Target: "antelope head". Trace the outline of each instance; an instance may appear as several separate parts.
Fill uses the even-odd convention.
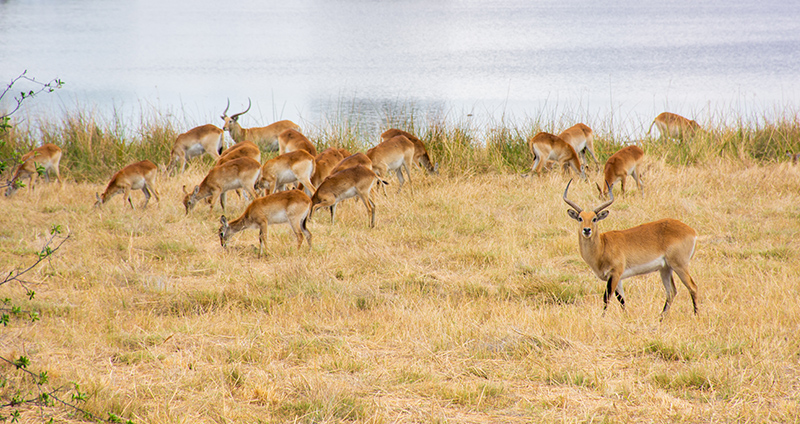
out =
[[[611,205],[614,201],[612,186],[607,186],[610,197],[610,199],[599,206],[592,211],[585,211],[572,201],[568,199],[568,190],[572,180],[570,180],[565,190],[563,197],[564,201],[572,208],[568,210],[569,216],[582,224],[580,235],[588,239],[597,234],[597,222],[607,217],[610,211],[604,210]]]
[[[223,130],[227,131],[231,130],[232,123],[238,125],[238,117],[246,113],[250,110],[251,106],[251,101],[248,97],[248,107],[245,111],[229,116],[227,114],[230,104],[229,98],[227,104],[227,105],[225,110],[221,116],[224,122]]]

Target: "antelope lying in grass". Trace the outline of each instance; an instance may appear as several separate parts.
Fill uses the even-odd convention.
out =
[[[569,216],[580,223],[578,235],[581,256],[599,278],[607,283],[603,299],[604,303],[603,314],[606,310],[610,296],[615,293],[624,311],[625,301],[622,280],[629,277],[659,271],[666,293],[666,300],[660,319],[664,319],[677,292],[672,273],[674,271],[690,292],[694,313],[697,314],[697,287],[689,273],[689,263],[695,251],[697,236],[696,231],[682,222],[672,219],[663,219],[620,231],[610,231],[600,234],[597,228],[597,222],[607,217],[609,212],[605,209],[614,202],[613,191],[609,188],[610,199],[592,211],[584,211],[566,197],[571,181],[567,185],[563,197],[564,201],[572,208],[568,210]]]
[[[245,111],[229,116],[226,115],[230,105],[229,99],[225,110],[221,116],[224,122],[223,130],[228,131],[234,141],[238,143],[245,140],[249,140],[269,151],[276,151],[279,149],[278,136],[284,131],[288,129],[300,130],[299,126],[291,121],[287,120],[278,121],[265,127],[261,127],[243,128],[238,122],[238,118],[249,111],[251,106],[250,98],[248,101],[248,107]]]
[[[357,196],[361,199],[365,206],[370,220],[370,229],[375,227],[375,205],[371,198],[371,191],[375,181],[385,185],[389,183],[378,177],[375,172],[361,165],[352,168],[346,169],[331,175],[321,183],[312,197],[312,204],[309,219],[315,210],[322,207],[330,207],[331,223],[335,223],[335,210],[338,203],[344,200]]]
[[[43,175],[48,182],[50,181],[49,172],[53,171],[60,185],[64,185],[60,177],[59,165],[62,154],[62,150],[57,146],[53,144],[47,143],[27,153],[20,158],[21,163],[8,184],[5,195],[12,196],[19,188],[21,184],[21,180],[25,178],[29,178],[29,191],[33,191],[36,180],[39,174],[39,170],[43,170]]]
[[[697,122],[673,113],[663,112],[657,116],[650,126],[647,133],[648,138],[654,125],[659,129],[660,137],[667,139],[671,138],[679,140],[688,135],[691,136],[701,129]]]
[[[313,156],[317,155],[316,147],[301,133],[294,129],[289,129],[282,132],[278,137],[279,149],[279,153],[282,154],[300,150],[305,150]]]
[[[558,135],[561,139],[570,144],[579,155],[584,167],[588,166],[586,154],[588,152],[595,164],[599,163],[593,150],[593,130],[583,123],[579,123],[565,130]]]
[[[261,159],[261,154],[260,150],[256,144],[250,141],[243,141],[233,145],[221,153],[216,163],[217,166],[225,163],[229,161],[243,157],[247,157],[257,161],[260,163]]]
[[[142,208],[146,208],[152,193],[156,197],[156,201],[160,201],[158,193],[154,183],[157,170],[157,166],[148,160],[143,160],[126,166],[114,174],[111,179],[102,195],[96,192],[96,200],[95,207],[99,207],[108,201],[117,194],[123,193],[123,201],[127,200],[133,210],[135,209],[130,196],[131,190],[140,190],[144,193],[145,199]]]
[[[546,162],[551,160],[558,164],[559,168],[565,169],[569,167],[584,180],[587,180],[584,170],[584,166],[580,161],[577,153],[571,145],[559,137],[549,133],[544,132],[540,132],[530,139],[528,143],[534,159],[531,171],[541,175],[541,170],[544,166]]]
[[[632,175],[637,184],[640,194],[643,193],[643,186],[641,182],[639,169],[644,153],[642,149],[637,146],[631,145],[621,149],[611,156],[607,161],[604,168],[604,184],[602,190],[599,184],[596,184],[601,199],[606,199],[608,196],[608,191],[617,181],[621,181],[621,189],[623,196],[625,191],[627,176]]]
[[[279,155],[279,156],[265,162],[261,169],[261,176],[255,188],[264,189],[271,193],[283,190],[286,185],[292,183],[299,182],[303,184],[304,188],[308,193],[313,194],[316,186],[312,184],[311,179],[314,169],[314,158],[311,154],[304,150],[299,150]]]
[[[320,153],[315,158],[314,172],[311,178],[311,182],[316,188],[328,176],[332,174],[332,171],[336,166],[340,162],[344,159],[341,149],[331,147]]]
[[[192,192],[187,192],[185,185],[183,189],[185,196],[183,201],[187,215],[200,200],[210,197],[210,209],[212,212],[215,202],[219,199],[222,210],[225,211],[226,192],[230,190],[244,189],[252,200],[256,198],[254,186],[260,174],[261,167],[259,162],[249,158],[238,158],[211,169],[200,185],[196,186]]]
[[[394,128],[387,130],[381,134],[381,141],[387,141],[399,135],[403,136],[410,140],[414,145],[415,148],[413,164],[421,165],[429,174],[438,174],[438,162],[434,165],[431,161],[430,157],[424,144],[418,137],[408,132]]]
[[[399,135],[387,140],[368,150],[366,154],[372,163],[372,169],[380,178],[386,178],[389,172],[395,172],[399,181],[398,193],[400,191],[405,181],[402,170],[405,170],[410,185],[411,187],[411,180],[409,166],[414,163],[415,147],[414,143],[404,136]],[[411,190],[413,194],[413,186]]]
[[[311,234],[307,228],[307,223],[310,213],[311,199],[304,193],[298,190],[288,190],[256,199],[248,206],[241,216],[229,223],[223,214],[220,219],[222,225],[219,230],[219,236],[222,247],[226,247],[228,241],[232,235],[247,229],[259,229],[259,250],[258,255],[260,258],[268,243],[268,225],[273,224],[288,223],[298,239],[298,251],[302,245],[304,235],[311,251]]]
[[[184,171],[187,161],[206,153],[210,155],[217,161],[223,149],[224,143],[224,131],[212,124],[208,124],[193,128],[186,132],[181,134],[176,139],[171,154],[167,170],[171,170],[180,163],[180,172]]]

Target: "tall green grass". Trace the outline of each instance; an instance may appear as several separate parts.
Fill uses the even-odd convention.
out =
[[[416,133],[425,142],[434,161],[439,162],[441,171],[449,174],[468,175],[490,172],[523,172],[530,167],[532,159],[526,141],[540,131],[559,132],[580,120],[595,129],[595,150],[601,164],[618,149],[630,143],[641,143],[648,156],[656,157],[671,165],[697,165],[719,157],[737,161],[763,163],[786,160],[786,151],[800,152],[800,114],[790,111],[772,121],[765,117],[717,116],[717,122],[705,122],[703,131],[684,140],[665,140],[657,138],[657,131],[644,140],[634,140],[615,129],[613,122],[593,121],[569,116],[568,112],[558,116],[547,115],[544,111],[521,120],[505,119],[479,119],[469,115],[441,112],[423,111],[410,104],[385,104],[371,107],[356,103],[341,102],[320,121],[302,123],[303,130],[320,150],[330,146],[342,147],[354,152],[366,150],[376,144],[382,131],[394,127]],[[108,176],[128,163],[146,159],[160,165],[168,163],[172,145],[178,134],[189,129],[173,114],[154,110],[141,112],[139,117],[131,119],[115,112],[108,116],[93,110],[79,107],[73,110],[64,110],[61,115],[14,123],[12,128],[0,134],[0,158],[14,158],[44,143],[54,143],[64,150],[61,166],[66,178],[76,181],[105,181]]]

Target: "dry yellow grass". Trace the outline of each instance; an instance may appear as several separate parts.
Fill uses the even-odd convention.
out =
[[[309,225],[315,247],[298,251],[288,226],[271,227],[267,256],[257,260],[257,232],[249,230],[233,238],[226,251],[218,245],[219,205],[211,215],[203,206],[184,216],[181,186],[199,183],[205,170],[200,163],[179,177],[158,176],[161,202],[133,212],[117,197],[102,209],[91,208],[101,184],[40,185],[32,195],[24,188],[14,199],[0,199],[0,272],[32,262],[53,224],[60,224],[73,235],[60,251],[33,271],[35,300],[21,303],[42,313],[38,323],[15,320],[0,332],[0,356],[28,355],[33,371],[48,370],[53,386],[77,381],[91,396],[85,408],[104,418],[109,411],[140,423],[252,422],[797,422],[800,415],[800,291],[799,287],[800,169],[786,165],[746,166],[734,161],[719,161],[679,169],[650,158],[644,169],[644,198],[635,190],[617,200],[600,230],[620,229],[665,217],[678,218],[696,229],[701,237],[691,269],[700,289],[700,313],[694,317],[688,293],[681,284],[669,317],[658,323],[665,292],[657,274],[626,280],[627,313],[614,302],[602,318],[602,284],[577,253],[577,224],[568,217],[561,196],[567,181],[561,174],[527,179],[507,174],[414,176],[415,194],[388,189],[388,196],[376,195],[377,227],[370,231],[364,205],[351,201],[340,205],[335,226],[321,210]],[[571,198],[587,207],[598,204],[595,186],[580,182],[571,189]],[[246,203],[230,195],[228,217],[239,216]],[[0,286],[0,297],[25,297],[19,286]],[[35,421],[41,410],[25,409],[23,418]],[[76,419],[57,407],[52,413],[64,421]],[[2,365],[3,375],[14,375],[11,367]]]

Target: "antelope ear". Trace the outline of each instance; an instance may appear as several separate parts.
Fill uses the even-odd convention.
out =
[[[199,186],[195,186],[195,187],[192,194],[195,195],[196,195],[199,193],[199,189],[200,187]]]
[[[223,226],[227,226],[228,225],[228,221],[225,215],[222,215],[220,218],[220,222]]]
[[[577,221],[580,221],[579,214],[578,212],[572,209],[568,209],[568,215],[573,219]]]
[[[596,221],[599,221],[604,219],[608,217],[609,213],[609,211],[608,210],[604,210],[602,211],[596,215]]]

